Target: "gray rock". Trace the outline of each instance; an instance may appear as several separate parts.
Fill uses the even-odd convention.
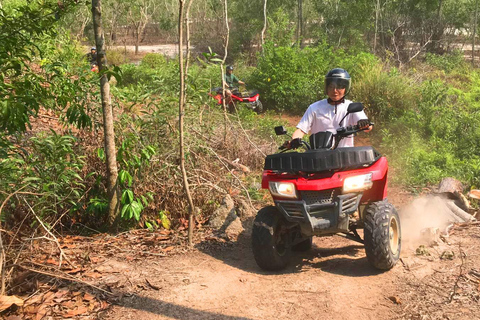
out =
[[[255,215],[255,211],[245,200],[241,199],[239,199],[238,202],[238,206],[237,211],[239,216],[242,220],[246,219]]]
[[[235,215],[235,219],[229,223],[225,230],[225,234],[229,240],[236,240],[238,237],[244,230],[241,220],[236,216]]]
[[[227,194],[223,199],[221,204],[220,207],[215,210],[210,218],[209,225],[214,228],[218,228],[223,227],[225,223],[227,218],[231,213],[235,214],[234,202],[230,195]]]

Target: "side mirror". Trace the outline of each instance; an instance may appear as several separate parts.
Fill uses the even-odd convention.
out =
[[[274,128],[276,135],[283,135],[287,134],[287,130],[283,127],[285,126],[278,126]]]
[[[350,113],[354,113],[362,111],[364,108],[362,103],[358,102],[354,102],[350,103],[347,109],[347,112]]]
[[[346,114],[339,123],[340,126],[342,126],[343,121],[347,116],[348,114],[353,113],[359,112],[363,110],[363,104],[359,102],[353,102],[349,104],[347,108],[347,112]]]

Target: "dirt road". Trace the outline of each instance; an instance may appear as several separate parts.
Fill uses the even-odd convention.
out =
[[[248,234],[242,234],[236,243],[204,241],[197,244],[194,252],[163,258],[155,258],[128,263],[116,261],[119,277],[123,276],[127,278],[119,281],[125,285],[118,290],[126,294],[102,318],[104,319],[323,319],[480,319],[480,258],[478,250],[480,225],[457,228],[448,240],[416,256],[414,247],[403,250],[402,259],[395,268],[387,272],[378,272],[368,264],[362,245],[339,236],[315,238],[313,249],[306,253],[296,254],[291,265],[281,273],[266,273],[257,267],[250,249],[250,238]],[[454,254],[445,259],[445,251]]]

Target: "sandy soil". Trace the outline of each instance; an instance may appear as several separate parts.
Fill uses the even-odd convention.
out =
[[[224,243],[205,241],[198,243],[193,252],[164,258],[139,261],[125,265],[125,269],[136,275],[137,285],[131,282],[118,304],[112,307],[101,319],[331,319],[336,320],[352,318],[361,319],[480,319],[480,293],[479,278],[470,275],[480,270],[480,258],[476,248],[480,245],[480,226],[472,225],[452,231],[452,236],[429,250],[429,254],[415,255],[415,247],[404,248],[400,262],[389,272],[380,272],[368,265],[363,246],[359,243],[337,236],[314,238],[314,247],[306,253],[296,253],[290,266],[281,273],[270,273],[262,271],[255,263],[250,247],[250,236],[246,233],[241,235],[237,242]],[[397,189],[391,188],[395,195],[390,198],[397,205],[409,203],[412,196],[405,193],[395,193]],[[448,249],[454,252],[454,259],[441,258]]]

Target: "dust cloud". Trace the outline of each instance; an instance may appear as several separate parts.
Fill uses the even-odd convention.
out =
[[[447,227],[456,221],[447,205],[445,199],[437,196],[430,195],[420,197],[416,199],[409,205],[402,209],[399,213],[401,223],[402,235],[402,245],[407,248],[415,248],[421,245],[431,245],[442,234],[447,230]]]

